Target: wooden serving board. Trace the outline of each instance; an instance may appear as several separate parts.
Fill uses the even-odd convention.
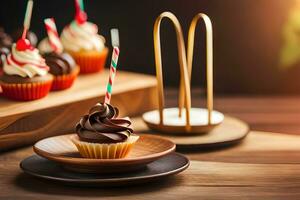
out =
[[[104,97],[109,74],[109,70],[103,71],[105,72],[89,75],[82,75],[78,77],[72,88],[64,91],[52,92],[45,98],[38,100],[26,102],[21,102],[0,98],[0,151],[15,147],[31,144],[40,139],[50,136],[73,132],[75,125],[81,116],[88,112],[88,109],[96,103],[104,101]],[[118,107],[122,116],[132,116],[141,114],[152,109],[156,108],[156,78],[152,76],[122,71],[118,71],[113,87],[112,104]]]

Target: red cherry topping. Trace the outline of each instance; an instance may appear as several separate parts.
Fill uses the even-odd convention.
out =
[[[29,40],[27,39],[22,39],[22,38],[18,40],[16,44],[16,46],[17,50],[22,51],[28,50],[32,50],[33,48],[31,45]]]
[[[81,11],[80,11],[76,14],[75,18],[78,24],[84,24],[82,23],[86,22],[87,18],[87,16],[85,12]]]

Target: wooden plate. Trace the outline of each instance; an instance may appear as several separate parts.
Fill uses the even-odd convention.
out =
[[[157,110],[150,111],[143,114],[143,119],[144,121],[150,129],[174,135],[200,134],[202,134],[211,130],[218,125],[221,124],[224,119],[224,115],[216,110],[212,111],[211,119],[211,124],[208,124],[208,113],[207,109],[199,108],[190,108],[190,118],[191,130],[188,132],[186,132],[186,119],[184,110],[181,117],[178,116],[179,111],[178,108],[165,108],[163,112],[164,112],[164,123],[165,124],[161,125],[159,119],[159,111]]]
[[[217,148],[232,145],[237,143],[241,141],[246,137],[250,130],[248,125],[244,122],[236,118],[225,115],[224,121],[218,126],[206,133],[201,135],[191,135],[187,134],[175,135],[171,135],[164,133],[159,132],[149,131],[149,133],[162,136],[172,141],[176,144],[176,148],[179,150],[202,150],[206,149]]]
[[[46,159],[36,155],[31,156],[23,160],[20,164],[21,169],[26,173],[44,179],[56,181],[65,184],[85,186],[115,186],[135,184],[153,181],[178,173],[186,169],[189,165],[189,160],[184,156],[180,154],[176,153],[172,153],[158,159],[151,163],[147,165],[144,169],[133,172],[124,173],[120,174],[97,174],[79,173],[71,171],[65,170],[57,163]]]
[[[126,158],[118,159],[94,159],[82,158],[79,153],[76,147],[69,138],[75,134],[68,134],[70,135],[65,135],[47,138],[40,141],[35,144],[33,148],[35,152],[39,155],[48,159],[56,162],[60,164],[64,167],[73,171],[99,173],[108,173],[123,172],[135,170],[145,167],[145,165],[156,160],[161,157],[167,155],[175,150],[175,144],[171,141],[162,137],[158,136],[148,135],[140,135],[139,139],[133,147],[129,154]]]

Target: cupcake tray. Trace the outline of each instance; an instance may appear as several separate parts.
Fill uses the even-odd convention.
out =
[[[39,100],[24,102],[13,101],[4,98],[0,98],[0,151],[31,144],[43,138],[55,135],[59,135],[67,133],[74,132],[74,126],[82,115],[86,113],[91,106],[100,101],[103,101],[106,89],[107,79],[110,71],[106,70],[104,72],[88,75],[82,75],[78,77],[71,89],[63,91],[52,92],[46,97]],[[121,116],[133,116],[138,115],[155,108],[157,104],[156,91],[156,78],[152,76],[141,74],[122,71],[118,71],[113,90],[112,104],[119,108]]]

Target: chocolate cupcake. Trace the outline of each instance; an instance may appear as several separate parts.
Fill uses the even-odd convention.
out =
[[[131,122],[129,118],[118,118],[119,112],[117,108],[109,104],[98,103],[90,109],[89,114],[83,116],[80,120],[76,126],[76,131],[77,135],[71,138],[73,142],[82,156],[87,158],[110,159],[122,158],[127,155],[134,144],[140,137],[134,134],[133,135],[133,130],[131,127]]]
[[[54,77],[54,79],[51,90],[61,90],[66,89],[71,87],[79,72],[79,68],[72,57],[67,53],[63,52],[63,53],[55,53],[49,42],[48,38],[45,38],[45,39],[41,41],[38,47],[46,61],[46,64],[50,67],[50,71],[49,71]]]

